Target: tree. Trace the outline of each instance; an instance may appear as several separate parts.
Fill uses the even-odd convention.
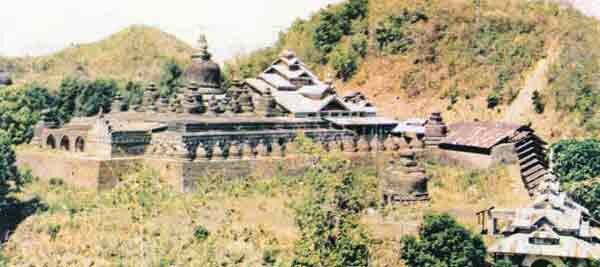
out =
[[[331,55],[331,62],[332,66],[336,73],[336,77],[342,79],[343,81],[347,81],[353,77],[356,73],[358,69],[359,65],[359,56],[354,50],[338,47]]]
[[[0,130],[0,211],[3,210],[10,204],[8,198],[11,193],[18,192],[23,184],[23,182],[15,165],[16,159],[15,153],[12,147],[12,142],[10,136],[4,131]]]
[[[576,202],[590,210],[591,215],[597,220],[600,220],[600,181],[595,180],[593,181],[585,182],[576,184],[571,190],[570,194]]]
[[[553,153],[553,169],[562,182],[567,182],[565,183],[582,181],[587,179],[600,176],[600,141],[595,139],[580,140],[570,139],[566,140],[563,140],[551,146]]]
[[[335,46],[341,39],[346,31],[341,23],[340,16],[334,12],[324,11],[321,15],[319,23],[315,31],[314,35],[315,47],[326,54],[332,51]]]
[[[61,82],[57,99],[57,105],[59,110],[60,118],[64,121],[70,120],[72,116],[91,116],[97,114],[101,108],[106,111],[110,110],[112,99],[118,90],[118,86],[115,80],[99,79],[91,81],[68,77]]]
[[[341,15],[345,20],[350,21],[357,19],[366,18],[368,15],[368,10],[369,1],[367,0],[348,0],[348,1],[343,7],[341,13]]]
[[[333,161],[324,160],[309,172],[311,176],[310,181],[310,190],[301,203],[295,207],[295,220],[300,232],[300,238],[295,242],[294,253],[291,266],[296,267],[344,267],[348,266],[361,267],[369,266],[369,248],[370,240],[367,233],[359,222],[359,214],[366,206],[364,200],[365,199],[360,180],[352,174],[338,174],[346,166],[347,162],[333,160]]]
[[[182,85],[181,78],[183,72],[183,68],[179,66],[175,60],[169,59],[162,65],[159,85],[162,96],[170,97],[174,95],[179,87]]]
[[[457,223],[454,218],[446,214],[439,215],[431,214],[425,216],[423,225],[419,232],[419,237],[411,236],[403,237],[401,241],[402,249],[401,259],[405,261],[406,265],[410,267],[430,266],[443,267],[474,267],[485,266],[486,249],[482,239],[478,236],[474,235],[462,226]]]
[[[0,129],[3,129],[13,144],[20,144],[29,141],[33,135],[33,127],[39,120],[41,116],[40,114],[42,110],[50,106],[54,103],[54,99],[49,93],[47,89],[36,84],[30,84],[15,90],[5,90],[0,92]]]

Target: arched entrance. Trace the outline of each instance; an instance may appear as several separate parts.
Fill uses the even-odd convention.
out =
[[[46,140],[46,144],[47,148],[54,149],[56,149],[56,143],[55,139],[53,135],[48,135],[47,139]]]
[[[548,261],[544,259],[541,259],[536,261],[530,266],[533,267],[557,267],[549,261]]]
[[[60,147],[62,150],[69,151],[70,149],[70,144],[68,136],[63,136],[63,138],[62,138],[60,143]]]
[[[75,151],[78,152],[84,152],[85,150],[85,142],[83,138],[78,136],[75,142]]]

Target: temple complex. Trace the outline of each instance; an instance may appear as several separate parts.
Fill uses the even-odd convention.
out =
[[[159,169],[163,175],[170,177],[172,183],[186,191],[193,187],[191,180],[220,170],[228,173],[224,176],[248,175],[249,169],[255,169],[260,162],[292,156],[295,152],[292,144],[300,131],[326,149],[355,153],[385,150],[385,146],[395,149],[400,147],[390,135],[391,131],[398,123],[394,120],[378,117],[376,108],[361,94],[346,97],[338,96],[331,81],[322,82],[289,50],[284,51],[276,61],[256,78],[233,82],[231,88],[223,88],[220,66],[211,60],[206,40],[203,36],[199,39],[198,52],[192,55],[192,64],[184,71],[185,84],[174,97],[161,96],[156,86],[151,82],[145,89],[142,103],[138,106],[128,106],[120,95],[115,96],[110,110],[102,111],[94,117],[76,117],[64,125],[45,116],[36,126],[32,143],[42,150],[35,152],[19,152],[19,164],[30,166],[39,177],[61,177],[79,184],[106,187],[114,185],[118,176],[118,170],[131,163],[146,165]],[[36,154],[61,150],[58,156]]]

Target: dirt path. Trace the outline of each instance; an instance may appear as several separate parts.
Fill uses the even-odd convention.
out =
[[[532,99],[533,93],[537,90],[541,92],[548,86],[548,80],[547,73],[549,68],[559,55],[558,42],[554,41],[551,45],[546,58],[540,60],[532,72],[527,77],[517,97],[504,112],[504,116],[503,121],[513,123],[527,123],[533,114],[535,114]]]

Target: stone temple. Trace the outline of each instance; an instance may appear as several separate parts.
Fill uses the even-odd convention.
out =
[[[198,51],[192,57],[192,64],[184,71],[185,86],[171,99],[160,95],[157,87],[151,84],[145,89],[142,105],[128,107],[119,95],[115,96],[111,109],[92,117],[77,117],[64,124],[45,118],[35,128],[32,142],[37,148],[18,152],[19,165],[29,166],[38,177],[60,177],[73,184],[103,188],[111,187],[116,183],[121,172],[136,163],[157,169],[172,184],[184,191],[193,189],[195,179],[209,175],[223,175],[229,177],[249,175],[250,170],[264,169],[270,173],[282,164],[288,167],[298,162],[280,160],[295,154],[294,141],[300,131],[328,151],[338,151],[353,154],[383,149],[386,142],[390,148],[397,147],[389,134],[398,122],[378,116],[376,108],[360,93],[353,93],[343,97],[338,95],[331,81],[320,81],[291,50],[283,51],[278,59],[256,78],[233,82],[232,88],[223,88],[220,66],[212,61],[205,37],[200,37]]]

